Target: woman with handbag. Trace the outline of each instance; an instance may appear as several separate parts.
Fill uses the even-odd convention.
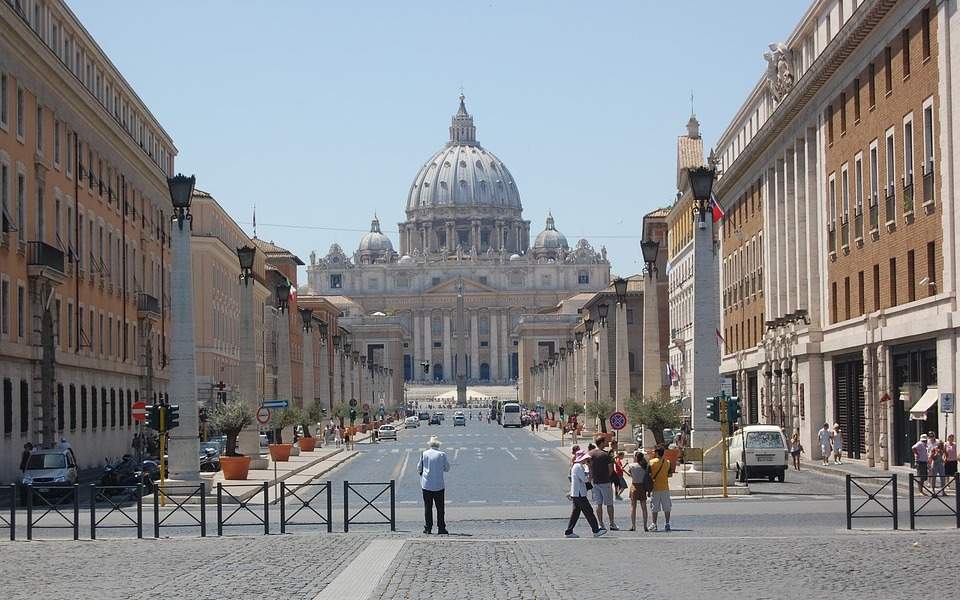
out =
[[[632,479],[629,496],[631,505],[630,517],[631,521],[630,531],[636,531],[636,514],[638,502],[641,508],[643,521],[643,530],[647,531],[648,514],[646,501],[648,492],[653,488],[650,480],[648,463],[642,451],[638,450],[634,453],[633,460],[625,469]],[[646,486],[650,483],[650,489]]]

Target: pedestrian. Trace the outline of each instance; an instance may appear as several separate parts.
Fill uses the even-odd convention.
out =
[[[954,434],[948,434],[946,443],[944,444],[945,452],[945,477],[954,477],[957,473],[958,460],[957,455],[957,447]]]
[[[926,434],[922,434],[918,442],[912,446],[912,450],[916,471],[916,478],[919,484],[919,490],[922,495],[926,495],[925,488],[925,483],[928,477],[928,448],[927,441],[928,439]]]
[[[576,421],[576,417],[574,417],[574,421],[570,423],[570,428],[572,439],[572,444],[577,444],[579,431],[577,422]]]
[[[933,490],[934,496],[938,495],[937,490],[942,488],[945,492],[946,485],[945,478],[945,446],[943,442],[938,440],[936,444],[928,451],[928,459],[931,489]],[[938,476],[940,481],[940,487],[937,486],[937,480]]]
[[[832,453],[832,434],[829,428],[829,424],[825,422],[822,428],[818,433],[818,438],[821,450],[822,460],[822,465],[828,465],[830,457]]]
[[[448,534],[445,521],[444,486],[444,473],[449,471],[450,467],[446,453],[439,450],[441,442],[436,436],[432,436],[429,441],[427,450],[423,452],[418,462],[417,469],[421,479],[421,484],[425,513],[424,534],[431,534],[433,525],[433,506],[436,506],[438,534],[444,535]]]
[[[606,530],[599,525],[587,496],[588,477],[584,467],[585,463],[591,460],[589,454],[579,450],[574,456],[570,472],[570,490],[567,497],[572,503],[572,510],[565,533],[565,538],[578,538],[579,536],[573,531],[582,513],[586,517],[595,538],[605,534]]]
[[[614,476],[615,480],[616,496],[618,500],[622,500],[622,494],[627,486],[624,474],[624,464],[623,462],[625,453],[622,451],[617,451],[614,460]]]
[[[930,489],[935,489],[935,477],[933,471],[933,452],[939,445],[939,441],[936,432],[930,430],[927,435],[928,465],[929,483]]]
[[[652,516],[650,530],[657,531],[658,513],[662,510],[665,516],[665,522],[664,531],[671,532],[671,513],[672,503],[669,485],[669,477],[673,468],[669,460],[664,458],[664,449],[663,445],[658,445],[655,450],[657,457],[649,462],[649,470],[653,486],[651,494],[651,508]]]
[[[577,455],[581,450],[580,446],[578,445],[574,445],[571,449],[571,463],[569,464],[573,465],[575,461]]]
[[[834,464],[838,465],[842,464],[843,436],[839,424],[835,423],[833,427],[833,431],[831,441],[832,443]]]
[[[342,433],[339,425],[336,425],[333,430],[333,435],[335,447],[338,448],[341,446],[341,437]]]
[[[650,490],[647,486],[652,486],[652,481],[649,477],[649,465],[642,450],[636,450],[633,456],[633,461],[627,465],[627,472],[631,479],[629,498],[631,503],[631,510],[630,514],[631,524],[630,531],[636,531],[636,512],[638,503],[641,509],[643,522],[642,523],[643,531],[648,531],[648,514],[646,501]]]
[[[33,453],[33,447],[32,443],[28,442],[24,444],[23,450],[20,461],[19,467],[22,473],[25,471],[31,454]]]
[[[800,432],[798,429],[790,440],[790,451],[795,469],[799,471],[800,469],[800,462],[801,454],[805,452],[800,440]]]
[[[59,444],[59,448],[69,453],[76,463],[76,457],[71,445],[65,437],[61,437]]]
[[[590,476],[593,487],[593,498],[596,509],[597,520],[600,527],[604,528],[603,506],[605,505],[609,519],[610,530],[617,532],[618,528],[614,521],[614,498],[612,481],[614,473],[613,461],[608,450],[601,449],[605,441],[604,437],[599,436],[595,439],[596,447],[589,451],[590,461]]]

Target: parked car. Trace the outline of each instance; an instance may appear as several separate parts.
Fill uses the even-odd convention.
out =
[[[419,420],[417,416],[410,416],[405,419],[404,426],[406,428],[419,428]]]
[[[453,426],[466,426],[466,418],[462,411],[458,411],[454,414],[453,421]]]
[[[438,413],[433,415],[430,419],[428,424],[431,425],[441,425],[441,421],[440,414]]]
[[[32,485],[34,490],[42,494],[56,493],[58,488],[64,488],[72,486],[78,482],[78,470],[72,450],[56,448],[36,451],[29,456],[21,481],[23,485]]]
[[[434,413],[434,416],[438,417],[441,422],[443,422],[445,420],[445,416],[443,412],[438,411]]]
[[[384,424],[377,430],[378,434],[378,439],[381,440],[391,439],[395,441],[397,440],[397,432],[396,428],[392,425]]]
[[[729,442],[728,467],[734,469],[738,481],[745,482],[751,477],[766,477],[772,482],[775,478],[780,482],[784,481],[789,462],[788,450],[785,437],[779,427],[772,425],[747,425],[734,433]]]
[[[428,420],[430,419],[430,415],[429,413],[425,411],[421,411],[418,416],[418,419],[422,421],[423,420]]]

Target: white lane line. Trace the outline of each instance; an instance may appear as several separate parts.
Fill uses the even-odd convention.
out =
[[[485,500],[472,500],[468,501],[468,504],[485,504],[488,502]]]
[[[486,450],[494,450],[494,448],[492,447],[487,447]]]
[[[402,481],[409,461],[410,453],[411,455],[411,450],[408,449],[405,454],[403,461],[403,465],[400,471],[398,478],[399,481]]]
[[[508,453],[515,461],[519,461],[518,460],[517,456],[512,453],[509,449],[505,448],[504,447],[504,451]]]
[[[383,539],[371,541],[369,545],[353,559],[347,567],[316,596],[313,600],[366,600],[370,596],[405,543],[405,540]]]
[[[521,502],[518,500],[503,500],[502,503],[509,504],[518,504]]]
[[[398,501],[398,503],[403,504],[418,504],[418,501],[414,500],[400,500],[402,501]]]
[[[453,461],[457,461],[459,456],[460,448],[457,448],[454,453]]]

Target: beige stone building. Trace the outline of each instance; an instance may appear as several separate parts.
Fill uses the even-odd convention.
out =
[[[166,179],[172,172],[176,150],[169,136],[77,18],[61,0],[0,2],[0,249],[0,457],[0,483],[17,478],[17,456],[25,442],[52,444],[66,437],[75,450],[81,468],[93,467],[129,450],[134,428],[130,406],[140,399],[151,401],[166,390],[166,379],[170,256],[167,232],[170,203]],[[43,351],[41,329],[46,311],[50,311],[53,346]],[[41,358],[53,355],[54,380],[41,377]]]

